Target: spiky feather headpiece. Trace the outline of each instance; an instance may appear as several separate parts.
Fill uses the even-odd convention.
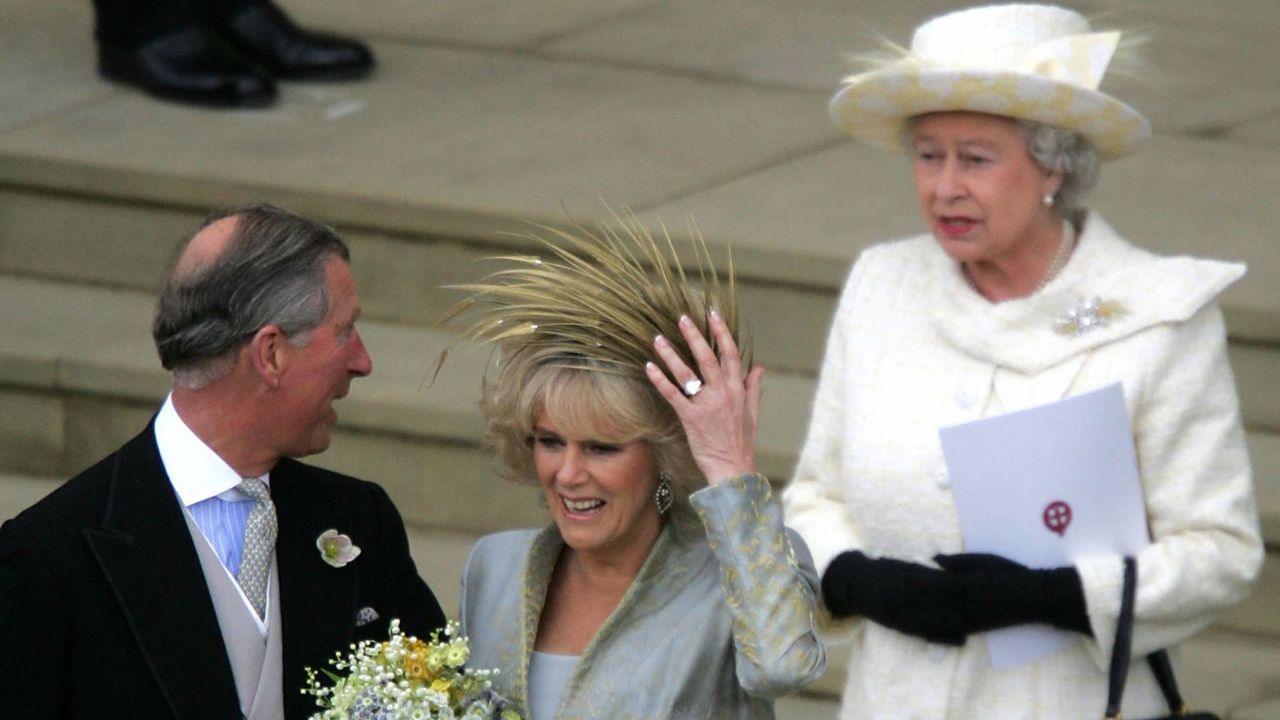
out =
[[[497,343],[505,357],[531,351],[571,366],[581,366],[643,378],[643,365],[648,361],[658,361],[652,342],[659,333],[668,338],[687,365],[697,371],[697,365],[677,326],[680,315],[690,316],[715,348],[716,344],[708,332],[707,309],[715,308],[726,322],[750,366],[749,354],[739,336],[734,271],[730,255],[724,282],[717,273],[704,240],[691,223],[690,242],[695,268],[687,272],[664,225],[657,238],[627,211],[593,232],[580,226],[571,232],[537,224],[523,236],[541,245],[546,255],[512,255],[489,258],[511,265],[488,275],[481,282],[450,286],[472,294],[449,313],[441,323],[460,328],[462,337],[476,343]]]

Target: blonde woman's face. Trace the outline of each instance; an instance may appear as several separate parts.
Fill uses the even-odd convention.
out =
[[[917,120],[913,140],[913,169],[919,204],[925,221],[938,244],[955,260],[966,263],[997,263],[1032,246],[1045,229],[1058,221],[1042,201],[1046,193],[1055,193],[1062,181],[1040,169],[1028,152],[1021,132],[1014,122],[1004,117],[965,112],[949,112],[925,115]]]
[[[533,457],[536,474],[553,518],[567,545],[575,550],[605,557],[641,552],[647,554],[661,530],[661,519],[653,499],[657,483],[656,463],[651,449],[643,440],[620,443],[566,436],[544,411],[536,421],[533,433]]]

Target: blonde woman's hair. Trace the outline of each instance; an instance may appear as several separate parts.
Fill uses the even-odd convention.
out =
[[[533,461],[533,436],[538,418],[546,412],[563,436],[621,444],[640,440],[651,450],[655,467],[654,488],[658,482],[657,473],[666,473],[675,499],[668,516],[682,535],[701,530],[687,497],[707,484],[690,452],[682,426],[669,404],[653,389],[646,378],[603,371],[585,358],[568,358],[548,353],[516,353],[509,362],[504,355],[498,370],[485,383],[482,401],[486,440],[496,453],[502,476],[518,483],[537,484]]]
[[[687,273],[665,228],[656,238],[629,213],[594,232],[579,228],[572,232],[540,226],[527,237],[542,248],[546,256],[521,255],[496,258],[508,265],[477,283],[458,286],[472,295],[445,318],[448,325],[463,321],[462,336],[478,343],[493,343],[498,351],[497,365],[485,380],[481,405],[487,441],[496,452],[502,475],[517,482],[535,483],[532,442],[534,425],[544,411],[567,436],[619,443],[641,440],[652,450],[657,472],[666,474],[676,502],[666,516],[682,533],[702,530],[687,497],[707,482],[694,462],[678,415],[652,386],[643,369],[647,362],[659,362],[652,345],[655,335],[665,335],[689,368],[698,367],[676,324],[682,314],[690,317],[717,351],[707,323],[707,309],[716,308],[743,349],[737,321],[735,284],[731,259],[723,284],[712,264],[705,244],[691,227],[693,268]]]

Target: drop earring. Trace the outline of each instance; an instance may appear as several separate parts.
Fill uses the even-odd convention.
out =
[[[665,471],[660,471],[659,476],[659,481],[654,495],[655,503],[660,514],[665,514],[672,506],[674,499],[670,484],[670,479],[668,475]]]

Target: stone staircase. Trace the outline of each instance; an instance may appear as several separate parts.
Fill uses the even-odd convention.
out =
[[[389,490],[408,522],[419,566],[450,612],[456,609],[458,572],[472,540],[483,532],[546,522],[532,490],[499,481],[479,443],[478,391],[487,351],[455,351],[433,384],[430,370],[450,338],[433,323],[458,297],[440,286],[478,276],[486,256],[528,248],[526,220],[554,224],[605,217],[604,201],[629,204],[648,222],[661,218],[681,237],[690,212],[714,249],[732,246],[756,361],[768,367],[759,463],[772,478],[784,483],[804,434],[816,368],[839,286],[853,256],[871,242],[916,231],[913,190],[902,160],[845,142],[828,124],[821,108],[840,71],[839,52],[858,43],[855,18],[901,39],[916,20],[953,3],[935,0],[867,10],[868,18],[825,4],[759,0],[745,13],[731,0],[688,3],[618,0],[591,4],[537,0],[515,6],[472,0],[431,3],[298,0],[284,3],[298,16],[372,38],[383,64],[373,81],[349,86],[286,86],[280,108],[260,113],[211,113],[158,104],[94,79],[86,7],[56,9],[38,0],[10,0],[0,14],[0,66],[18,69],[0,78],[0,338],[0,518],[8,517],[140,430],[165,394],[169,380],[153,356],[148,331],[156,288],[175,247],[210,208],[263,198],[333,223],[350,243],[364,318],[360,326],[376,367],[341,404],[333,446],[317,463],[378,481]],[[1252,597],[1186,646],[1182,662],[1187,695],[1238,720],[1280,717],[1280,653],[1280,251],[1273,238],[1280,219],[1261,196],[1280,183],[1280,107],[1245,82],[1228,98],[1209,70],[1274,67],[1280,53],[1262,41],[1244,51],[1238,37],[1280,27],[1276,13],[1252,7],[1206,16],[1194,0],[1166,0],[1157,11],[1138,4],[1133,12],[1175,37],[1161,64],[1185,70],[1168,93],[1188,101],[1175,110],[1140,92],[1161,132],[1142,155],[1106,168],[1096,203],[1114,224],[1158,251],[1246,259],[1252,271],[1223,297],[1269,552],[1263,576]],[[831,716],[843,671],[839,661],[813,693],[783,706],[783,717]],[[742,18],[731,39],[717,29],[723,17]]]

